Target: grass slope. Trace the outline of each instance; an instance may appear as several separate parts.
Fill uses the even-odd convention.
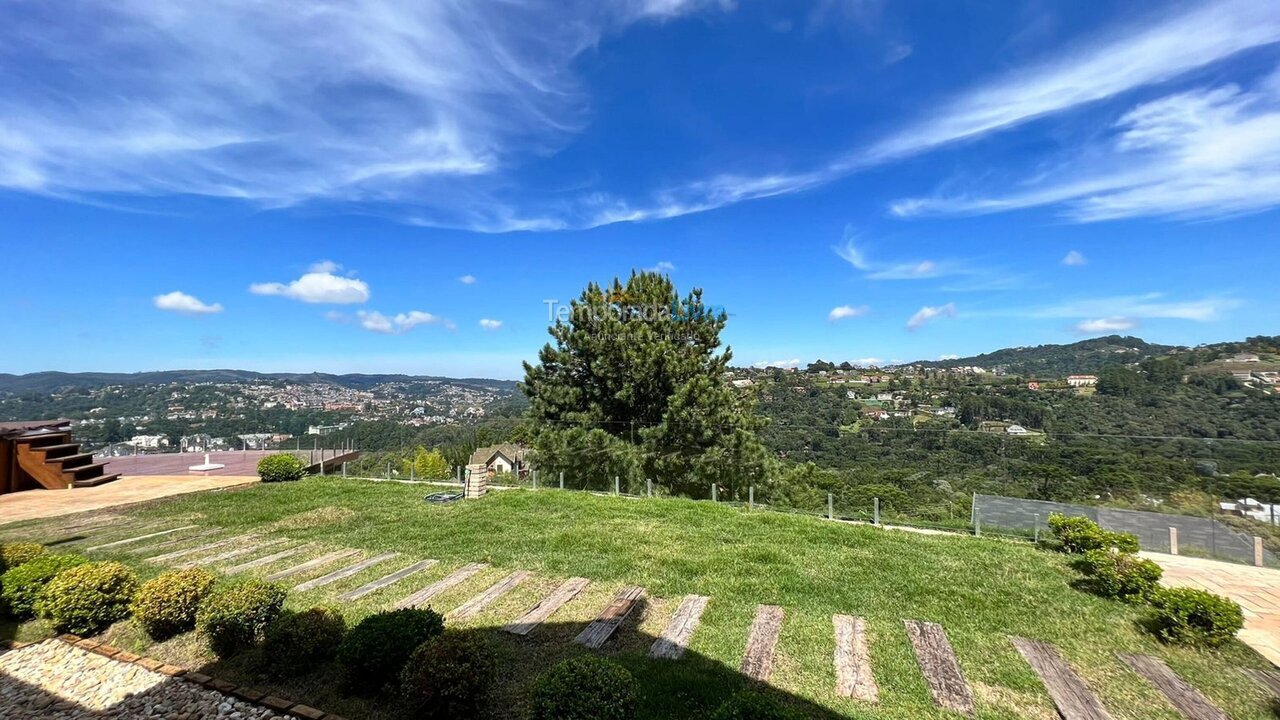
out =
[[[622,585],[645,586],[651,602],[604,649],[632,669],[644,684],[644,717],[679,718],[705,715],[743,683],[736,672],[756,605],[779,604],[786,612],[772,687],[813,717],[920,719],[950,717],[933,708],[901,622],[905,617],[939,622],[946,628],[978,701],[980,718],[1056,718],[1044,689],[1007,639],[1017,634],[1054,643],[1095,689],[1116,718],[1177,718],[1158,693],[1119,663],[1115,651],[1158,655],[1237,720],[1275,718],[1262,692],[1234,669],[1267,665],[1240,643],[1219,652],[1190,651],[1160,645],[1140,629],[1138,610],[1075,590],[1076,575],[1059,555],[1000,540],[912,534],[681,500],[633,500],[554,491],[492,493],[481,502],[428,506],[415,486],[313,477],[302,482],[177,498],[129,511],[139,522],[185,519],[239,533],[268,532],[329,546],[400,552],[404,556],[331,586],[291,596],[290,605],[305,608],[423,558],[439,558],[440,566],[341,608],[353,620],[381,608],[468,562],[487,561],[492,567],[437,599],[435,607],[445,612],[515,569],[533,570],[536,576],[464,626],[493,640],[505,660],[493,716],[519,718],[529,683],[552,662],[582,651],[570,641]],[[874,672],[881,688],[881,704],[872,707],[834,696],[832,614],[860,614],[868,619]],[[348,700],[334,694],[331,673],[276,686],[254,678],[243,661],[231,661],[211,671],[292,695],[352,718],[387,716],[386,703]],[[689,655],[679,663],[649,661],[644,654],[682,597],[690,592],[712,597]],[[590,577],[592,586],[531,637],[518,639],[497,631],[566,577]],[[213,662],[193,637],[183,637],[154,648],[127,622],[108,633],[114,642],[167,659],[194,664]],[[50,539],[55,522],[4,528],[4,535]],[[160,572],[130,554],[104,555],[130,562],[144,574]],[[42,631],[38,622],[16,631],[28,637]],[[262,574],[299,562],[291,559],[262,570]]]

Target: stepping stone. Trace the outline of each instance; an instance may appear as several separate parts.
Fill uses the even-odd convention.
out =
[[[147,562],[162,563],[181,558],[199,554],[232,544],[232,543],[241,542],[252,537],[241,537],[236,537],[226,538],[204,545],[175,551],[156,556],[152,556],[144,558]]]
[[[321,587],[355,575],[362,571],[381,563],[399,556],[399,553],[393,552],[376,556],[345,568],[340,569],[318,578],[301,583],[292,589],[296,592],[301,592]]]
[[[912,620],[904,620],[908,636],[915,652],[918,664],[929,686],[935,705],[941,708],[972,716],[975,711],[972,693],[964,678],[951,645],[943,628],[935,623]]]
[[[1065,720],[1111,720],[1111,716],[1087,685],[1051,645],[1038,641],[1013,636],[1012,641],[1015,647],[1041,679],[1061,717]]]
[[[775,650],[785,613],[781,607],[768,605],[759,605],[750,630],[744,655],[740,668],[741,672],[749,678],[762,682],[767,682],[772,674]]]
[[[575,642],[591,649],[599,649],[613,634],[644,596],[644,587],[630,586],[620,590],[606,608],[575,638]]]
[[[1241,671],[1266,690],[1268,690],[1275,698],[1280,699],[1280,672],[1268,670],[1244,669]]]
[[[288,549],[260,558],[230,567],[223,570],[224,574],[235,574],[255,568],[264,566],[311,549],[310,545],[304,545]]]
[[[186,569],[204,565],[209,565],[227,560],[236,558],[251,554],[267,548],[276,546],[289,541],[285,539],[275,539],[272,540],[222,552],[209,557],[200,558],[179,563],[175,567],[182,569]]]
[[[184,544],[199,539],[212,536],[222,532],[222,528],[213,528],[195,534],[167,540],[153,545],[149,544],[142,547],[125,548],[125,552],[136,554],[149,553]]]
[[[390,574],[351,591],[341,594],[336,598],[340,601],[349,601],[357,599],[393,584],[409,576],[438,564],[437,560],[429,559],[420,561],[403,569]]]
[[[179,527],[116,541],[90,547],[85,551],[94,551],[101,550],[133,543],[152,538],[166,535],[184,530],[196,528],[198,526],[192,525]]]
[[[516,587],[533,574],[528,571],[517,571],[499,581],[481,593],[473,597],[450,613],[449,617],[455,620],[466,620],[480,613],[483,609],[503,595]]]
[[[273,582],[309,571],[359,554],[358,550],[347,549],[335,551],[314,559],[267,576],[266,581]]]
[[[1230,720],[1229,716],[1217,707],[1195,688],[1178,676],[1161,660],[1155,657],[1132,654],[1119,654],[1120,659],[1137,673],[1152,683],[1184,717],[1190,720]]]
[[[587,578],[576,577],[568,580],[562,584],[518,619],[503,628],[508,632],[519,635],[527,635],[560,608],[571,600],[591,583]]]
[[[458,585],[478,573],[488,568],[488,564],[478,563],[472,563],[459,569],[442,579],[420,590],[401,600],[395,604],[394,609],[415,608],[425,604],[435,597]]]
[[[651,658],[676,660],[682,657],[694,632],[700,623],[700,619],[709,600],[707,596],[689,595],[684,598],[660,636],[653,644],[648,653]]]
[[[874,703],[878,701],[878,687],[874,679],[870,662],[865,618],[845,615],[834,615],[833,622],[836,645],[834,653],[834,662],[837,679],[837,696],[851,698]]]

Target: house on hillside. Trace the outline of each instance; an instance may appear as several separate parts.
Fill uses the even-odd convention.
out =
[[[1238,353],[1229,359],[1228,362],[1241,363],[1257,363],[1261,361],[1258,355],[1250,353]]]
[[[483,472],[490,477],[501,474],[506,474],[514,472],[524,475],[529,472],[528,449],[515,443],[503,443],[497,445],[479,448],[473,452],[468,461],[468,469],[472,474]]]
[[[1067,378],[1068,385],[1072,387],[1089,387],[1096,386],[1098,379],[1096,375],[1069,375]]]

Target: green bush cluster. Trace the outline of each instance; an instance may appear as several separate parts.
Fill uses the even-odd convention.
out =
[[[215,574],[199,568],[166,572],[144,583],[139,589],[133,601],[132,609],[135,618],[151,638],[161,641],[194,628],[199,605],[212,589],[216,578]]]
[[[491,685],[497,673],[497,660],[487,644],[477,636],[453,632],[446,632],[425,642],[416,649],[406,664],[400,678],[402,701],[410,716],[424,720],[447,720],[479,717]]]
[[[1079,554],[1094,550],[1107,550],[1114,549],[1126,553],[1136,553],[1139,549],[1138,537],[1129,533],[1107,531],[1091,520],[1082,516],[1067,516],[1052,512],[1048,519],[1048,526],[1065,552]]]
[[[96,562],[77,565],[60,572],[40,590],[35,609],[40,616],[50,620],[57,631],[83,635],[93,635],[128,616],[129,608],[138,587],[136,575],[129,568],[118,562]]]
[[[302,612],[286,611],[266,627],[262,644],[263,658],[267,669],[274,677],[289,677],[305,674],[318,668],[333,658],[346,632],[346,622],[341,613],[334,608],[314,607]]]
[[[442,616],[431,609],[401,609],[374,614],[365,618],[350,631],[338,647],[337,658],[343,669],[347,688],[358,693],[376,692],[397,678],[416,649],[428,640],[442,634],[444,626]]]
[[[533,690],[530,707],[530,720],[631,720],[637,716],[638,696],[637,683],[631,673],[616,663],[596,656],[588,655],[561,662],[538,680]]]
[[[45,554],[47,550],[41,545],[36,543],[20,542],[0,544],[0,573],[6,572],[8,569],[15,568]]]
[[[15,619],[25,619],[33,616],[39,594],[46,584],[63,571],[88,562],[87,558],[72,554],[44,554],[10,568],[0,575],[0,609]]]
[[[1197,647],[1216,648],[1230,641],[1243,626],[1243,615],[1240,606],[1230,599],[1205,591],[1189,588],[1160,588],[1151,597],[1151,603],[1154,610],[1152,621],[1156,634],[1166,641]]]
[[[268,625],[280,615],[287,592],[278,585],[255,580],[234,584],[216,588],[206,596],[200,604],[196,618],[196,628],[206,639],[210,648],[221,657],[227,657],[259,644]]]
[[[306,474],[305,465],[298,457],[291,454],[282,453],[266,456],[260,460],[257,467],[258,473],[262,482],[280,482],[301,480]]]
[[[711,716],[711,720],[796,720],[799,716],[796,712],[784,706],[775,700],[757,692],[743,691],[723,703]]]
[[[1110,550],[1090,550],[1083,555],[1084,570],[1090,577],[1090,583],[1094,591],[1101,596],[1123,600],[1127,602],[1140,602],[1146,600],[1159,586],[1162,570],[1155,562],[1134,555]]]

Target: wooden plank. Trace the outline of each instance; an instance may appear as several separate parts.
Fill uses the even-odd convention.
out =
[[[929,686],[935,705],[944,709],[972,716],[975,711],[972,693],[964,678],[951,645],[943,628],[935,623],[912,620],[903,620],[921,670]]]
[[[528,571],[516,571],[496,583],[481,593],[473,597],[460,606],[449,613],[449,617],[456,620],[465,620],[475,616],[497,599],[516,587],[533,574]]]
[[[181,531],[196,528],[194,524],[129,538],[90,547],[85,550],[90,551],[96,551],[116,547],[170,534]]]
[[[1242,672],[1252,679],[1264,689],[1269,691],[1275,698],[1280,699],[1280,672],[1268,670],[1248,669],[1243,669]]]
[[[845,615],[834,615],[833,622],[836,645],[833,659],[837,677],[836,695],[874,703],[878,701],[878,688],[871,669],[865,618]]]
[[[1015,647],[1041,679],[1061,717],[1065,720],[1110,720],[1111,716],[1087,685],[1061,656],[1054,647],[1044,642],[1013,636],[1012,641]]]
[[[706,596],[688,595],[682,601],[659,638],[654,642],[649,651],[649,657],[660,659],[678,659],[682,657],[694,632],[700,623],[700,619],[709,600]]]
[[[1120,653],[1119,657],[1134,671],[1152,683],[1182,715],[1190,720],[1230,720],[1229,716],[1214,705],[1200,692],[1177,675],[1160,659],[1150,656]]]
[[[233,559],[254,553],[264,549],[277,546],[289,540],[281,538],[267,541],[229,550],[207,557],[202,557],[182,562],[175,565],[176,568],[185,569],[222,562],[226,560]]]
[[[349,601],[357,599],[393,584],[416,573],[434,566],[439,562],[433,559],[426,559],[418,562],[405,568],[378,579],[351,591],[339,595],[337,599],[341,601]]]
[[[576,596],[591,583],[588,579],[577,577],[568,580],[519,618],[504,628],[508,632],[519,635],[527,635],[556,611]]]
[[[455,571],[444,578],[404,598],[395,604],[394,609],[411,608],[418,607],[425,604],[435,597],[449,590],[489,567],[486,563],[471,563]]]
[[[274,563],[274,562],[294,556],[300,553],[311,549],[311,545],[304,545],[292,548],[226,568],[222,571],[226,574],[235,574]]]
[[[360,551],[351,549],[335,551],[267,576],[265,580],[272,582],[303,573],[357,555]]]
[[[159,555],[144,558],[146,561],[160,563],[205,552],[229,545],[237,542],[241,542],[251,538],[243,536],[237,536],[220,540],[200,546],[175,551]]]
[[[215,535],[224,531],[220,528],[213,528],[192,535],[171,539],[155,544],[150,544],[140,547],[125,548],[124,552],[135,554],[151,553],[187,543]]]
[[[575,638],[575,642],[591,649],[599,649],[604,644],[631,613],[644,596],[644,588],[637,586],[629,586],[621,589],[599,615]]]
[[[301,583],[292,589],[296,592],[301,592],[321,587],[355,575],[376,565],[399,556],[396,551],[375,556],[350,566],[340,569],[318,578]]]
[[[740,668],[741,672],[749,678],[762,682],[767,682],[772,674],[776,646],[785,614],[781,607],[768,605],[759,605],[748,638],[744,655]]]

